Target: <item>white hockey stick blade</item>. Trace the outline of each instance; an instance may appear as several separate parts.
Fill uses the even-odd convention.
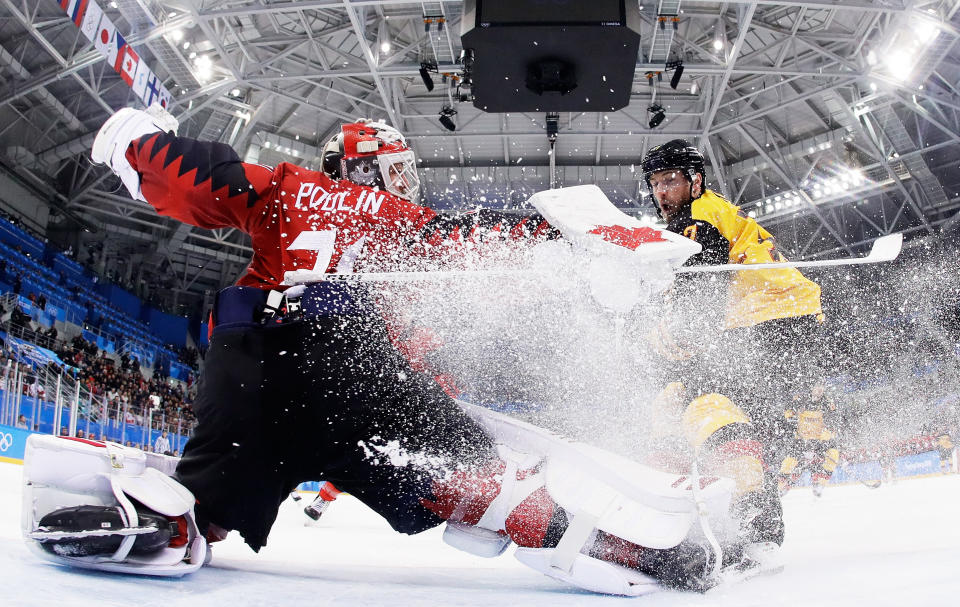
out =
[[[689,266],[676,269],[676,273],[700,273],[793,268],[827,267],[851,265],[871,264],[891,261],[897,258],[902,248],[902,241],[903,237],[901,232],[880,237],[874,241],[871,251],[866,257],[805,261],[752,264],[728,264],[704,266]]]

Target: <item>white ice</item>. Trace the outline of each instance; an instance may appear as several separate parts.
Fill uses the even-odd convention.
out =
[[[595,595],[568,588],[523,567],[508,554],[495,559],[479,559],[443,545],[438,529],[410,538],[392,532],[382,520],[351,497],[342,495],[315,526],[307,526],[301,507],[311,498],[284,504],[267,546],[255,555],[235,535],[214,546],[212,564],[183,579],[161,579],[83,572],[41,561],[25,548],[19,529],[21,465],[0,463],[0,604],[14,606],[56,605],[163,607],[303,605],[476,606],[629,604],[648,606],[855,606],[960,605],[960,475],[908,480],[871,490],[861,485],[829,487],[818,500],[808,489],[795,489],[784,498],[788,535],[784,547],[787,566],[783,573],[714,589],[703,595],[670,591],[633,599]]]

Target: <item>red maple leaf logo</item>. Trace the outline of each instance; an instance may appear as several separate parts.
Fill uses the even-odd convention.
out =
[[[601,236],[605,240],[615,244],[635,251],[642,244],[660,242],[667,242],[660,231],[649,227],[640,227],[628,228],[618,225],[613,226],[599,226],[587,233],[592,234],[596,234]]]

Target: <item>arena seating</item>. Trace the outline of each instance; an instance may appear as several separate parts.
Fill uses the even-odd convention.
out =
[[[129,353],[149,369],[160,363],[169,368],[172,362],[177,375],[184,375],[185,371],[178,366],[176,353],[164,346],[164,341],[152,332],[150,326],[113,303],[102,292],[106,288],[118,289],[104,282],[58,250],[4,218],[0,218],[0,259],[5,261],[6,267],[0,274],[0,294],[12,292],[19,279],[19,306],[35,321],[45,328],[53,327],[56,322],[72,323],[84,329],[84,337],[109,353]],[[42,295],[46,306],[37,306],[30,298],[37,299]]]

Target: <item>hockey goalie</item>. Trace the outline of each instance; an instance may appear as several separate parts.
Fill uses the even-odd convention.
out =
[[[93,143],[92,158],[117,174],[132,197],[150,203],[159,213],[202,228],[236,228],[250,234],[254,256],[238,284],[218,292],[213,310],[211,343],[194,408],[199,422],[172,477],[150,467],[143,453],[113,444],[35,435],[30,438],[25,455],[23,533],[38,555],[70,566],[125,573],[179,577],[200,568],[208,556],[208,544],[236,530],[255,552],[265,544],[280,504],[301,481],[324,478],[377,512],[398,532],[412,534],[445,524],[444,539],[450,545],[479,555],[497,556],[515,543],[517,558],[529,567],[570,584],[603,594],[640,595],[667,586],[703,591],[719,582],[722,568],[741,565],[750,552],[730,511],[734,482],[721,477],[660,473],[593,447],[571,442],[530,425],[456,402],[431,378],[415,371],[390,342],[374,296],[364,282],[322,280],[328,274],[443,269],[466,250],[535,247],[561,237],[594,256],[604,256],[629,279],[635,263],[661,265],[666,276],[700,246],[618,215],[593,186],[543,194],[539,214],[523,216],[487,210],[444,216],[417,204],[419,187],[414,154],[398,131],[383,123],[364,120],[345,125],[324,147],[320,172],[282,162],[274,168],[244,163],[229,146],[176,136],[177,120],[157,108],[120,110],[104,124]],[[626,305],[622,296],[610,297],[611,305]]]

